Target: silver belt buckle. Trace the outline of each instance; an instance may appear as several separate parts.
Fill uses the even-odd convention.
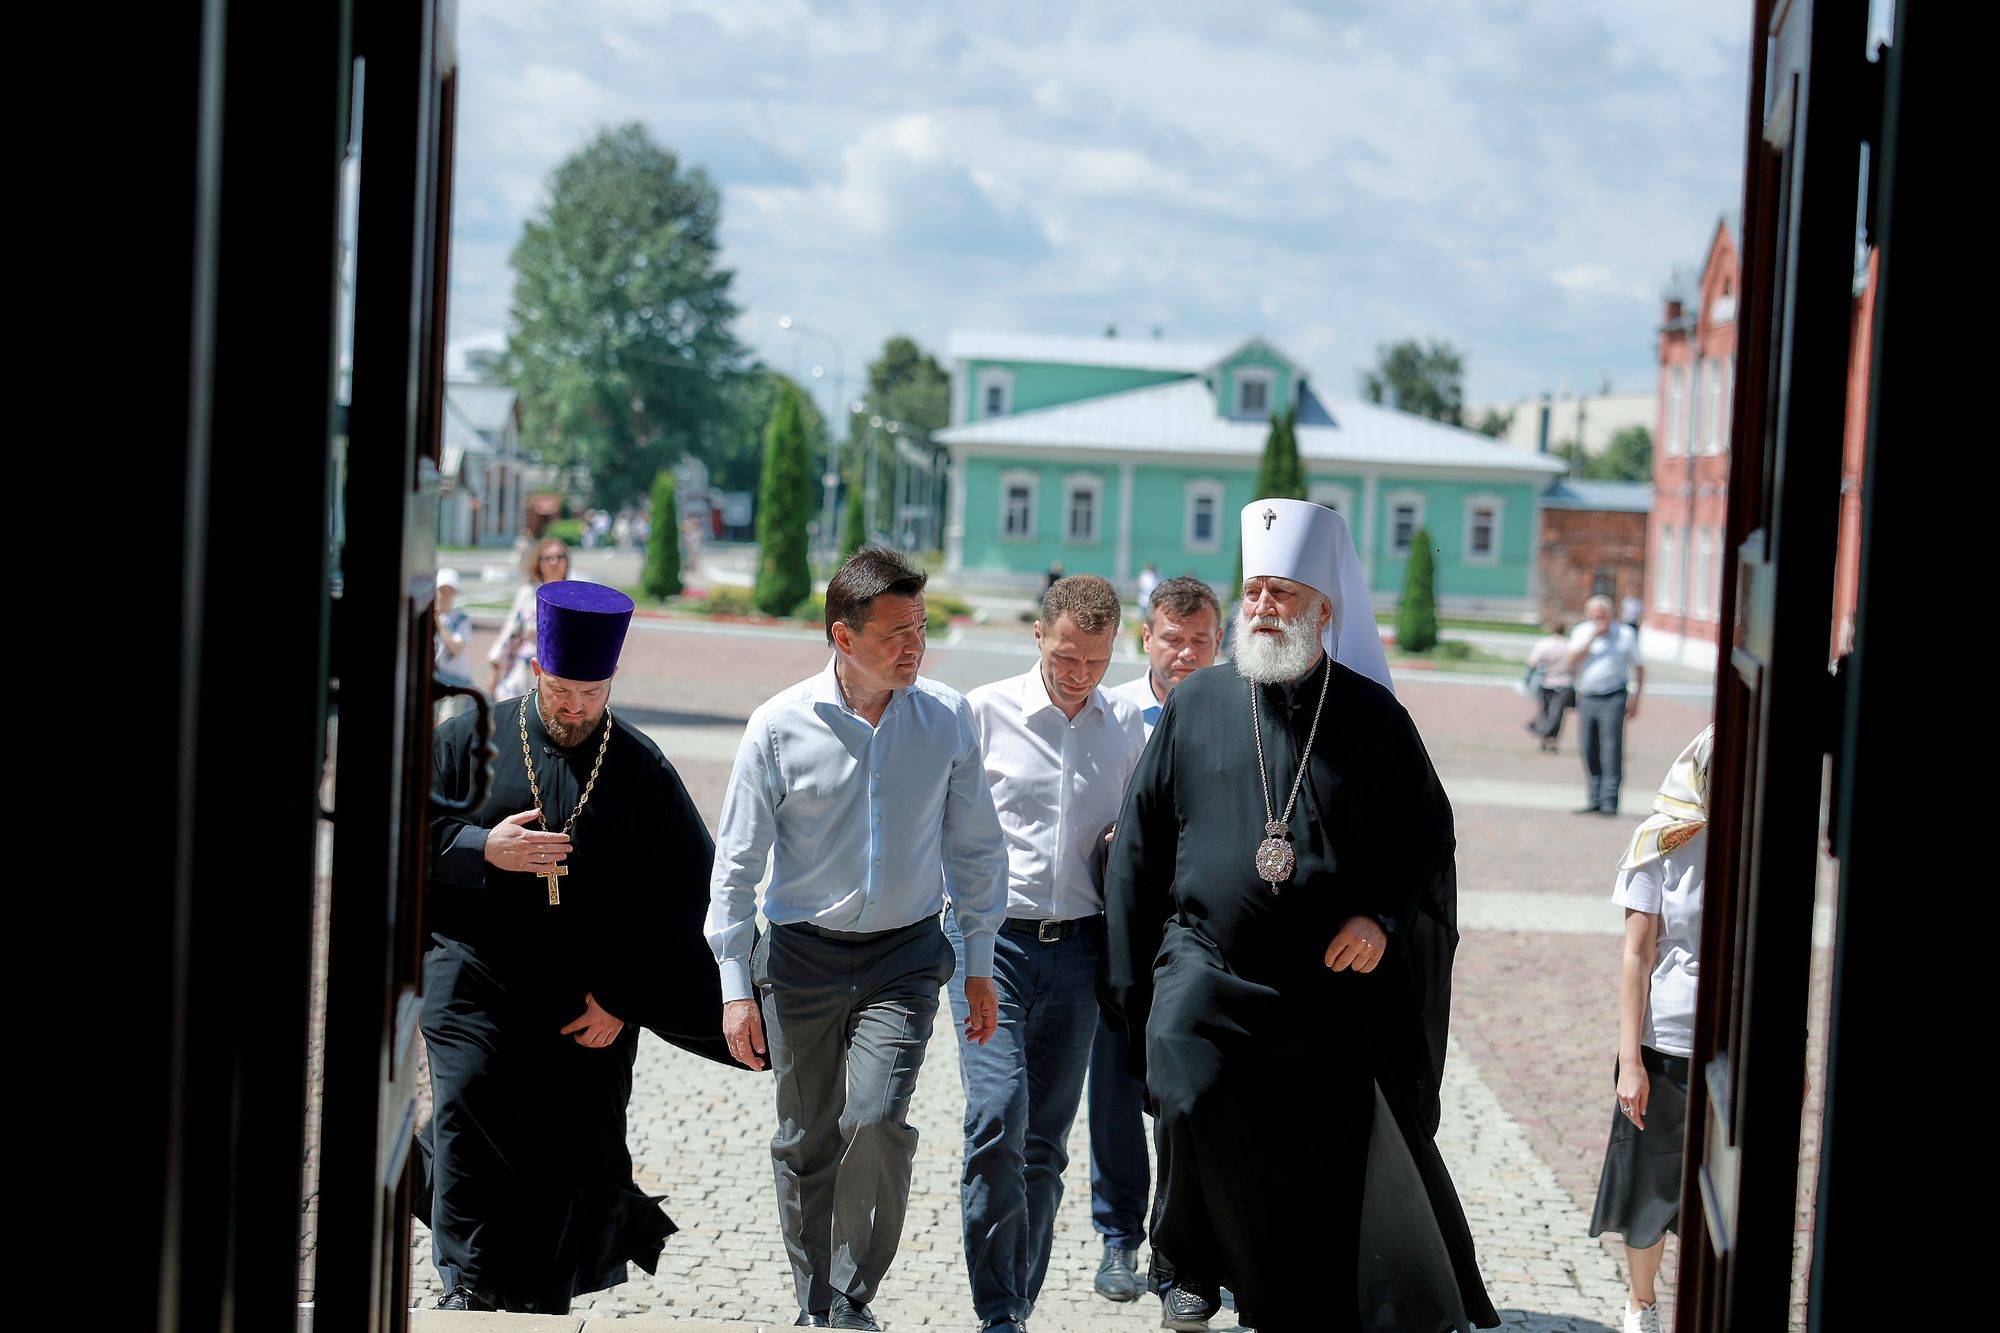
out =
[[[1043,919],[1037,923],[1036,937],[1039,943],[1059,942],[1062,938],[1061,928],[1063,923],[1055,920]]]

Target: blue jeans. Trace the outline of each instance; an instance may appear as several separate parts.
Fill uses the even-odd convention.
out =
[[[1099,928],[1046,944],[1003,929],[996,938],[994,975],[999,1011],[997,1031],[983,1047],[959,1041],[961,1075],[966,1098],[962,1209],[966,1262],[977,1318],[1028,1318],[1048,1270],[1054,1224],[1068,1158],[1067,1141],[1080,1101],[1098,1014],[1095,980],[1102,939]],[[959,959],[950,987],[951,1007],[961,1027],[969,1011],[964,988],[964,945],[952,913],[945,914],[946,930]]]
[[[1622,747],[1628,692],[1623,689],[1608,693],[1578,696],[1578,708],[1582,722],[1580,743],[1586,770],[1588,804],[1606,814],[1617,814],[1622,778]]]
[[[1091,1053],[1088,1104],[1091,1151],[1092,1223],[1106,1244],[1133,1251],[1141,1247],[1146,1237],[1145,1223],[1151,1186],[1150,1169],[1146,1147],[1145,1084],[1126,1069],[1128,1038],[1122,1030],[1114,1029],[1099,1016]]]

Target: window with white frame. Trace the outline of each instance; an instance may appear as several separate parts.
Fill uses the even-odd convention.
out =
[[[1713,607],[1710,599],[1712,583],[1711,564],[1713,557],[1711,530],[1705,526],[1694,530],[1693,563],[1689,589],[1692,613],[1705,617],[1713,616]]]
[[[1064,541],[1075,544],[1094,544],[1099,541],[1103,483],[1102,478],[1091,474],[1075,474],[1065,479]]]
[[[1462,543],[1463,561],[1470,565],[1495,565],[1499,560],[1503,501],[1497,496],[1480,495],[1467,498],[1464,505],[1464,522]]]
[[[1351,518],[1353,511],[1354,496],[1351,488],[1330,482],[1310,482],[1307,499]]]
[[[1236,416],[1259,417],[1268,415],[1273,410],[1273,392],[1275,384],[1275,373],[1268,369],[1252,367],[1239,367],[1234,371],[1235,411]]]
[[[1709,449],[1712,454],[1727,451],[1731,418],[1733,379],[1733,363],[1720,359],[1717,364],[1717,427]]]
[[[1031,471],[1010,471],[1001,476],[1001,505],[1000,534],[1003,541],[1032,541],[1035,536],[1040,475]]]
[[[1387,553],[1393,557],[1403,557],[1409,554],[1414,544],[1415,533],[1424,525],[1425,496],[1416,492],[1393,492],[1386,497],[1389,519],[1387,537]]]
[[[1714,557],[1711,567],[1709,597],[1712,617],[1719,617],[1721,606],[1720,590],[1726,562],[1726,554],[1723,547],[1721,530],[1711,527],[1709,530]]]
[[[1712,454],[1719,450],[1720,411],[1722,390],[1721,361],[1711,359],[1707,364],[1708,368],[1706,378],[1707,396],[1704,421],[1704,452]]]
[[[973,415],[975,420],[1007,415],[1011,412],[1014,373],[1003,369],[987,368],[978,372],[975,383],[976,405]]]
[[[1663,525],[1660,532],[1655,580],[1656,610],[1671,612],[1678,609],[1679,566],[1677,556],[1676,529],[1671,525]]]
[[[1697,436],[1701,395],[1701,382],[1705,363],[1699,360],[1690,364],[1690,386],[1683,416],[1682,453],[1694,453],[1697,447]]]
[[[1681,453],[1681,436],[1686,376],[1686,366],[1677,364],[1669,373],[1668,410],[1664,438],[1666,455],[1672,456]]]
[[[1220,550],[1224,491],[1223,483],[1215,480],[1200,480],[1188,483],[1186,490],[1184,534],[1184,547],[1191,552],[1212,552]]]

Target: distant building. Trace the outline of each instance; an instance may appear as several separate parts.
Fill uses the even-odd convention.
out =
[[[1653,503],[1653,486],[1647,482],[1588,481],[1557,478],[1542,492],[1539,581],[1541,618],[1573,625],[1583,617],[1584,603],[1593,595],[1608,596],[1617,607],[1628,596],[1643,596],[1646,567],[1648,517]]]
[[[1566,390],[1512,402],[1491,404],[1467,410],[1467,423],[1481,422],[1489,411],[1511,414],[1510,427],[1496,438],[1499,442],[1520,449],[1548,454],[1558,446],[1582,439],[1586,455],[1601,455],[1617,433],[1636,425],[1653,432],[1657,430],[1658,398],[1654,390],[1607,390],[1596,393],[1577,393]]]
[[[1130,591],[1146,563],[1168,576],[1189,573],[1225,590],[1235,577],[1238,513],[1251,499],[1273,412],[1294,405],[1309,497],[1348,516],[1373,599],[1380,609],[1397,604],[1415,531],[1427,527],[1435,544],[1439,604],[1444,611],[1531,617],[1539,608],[1535,584],[1540,491],[1561,463],[1494,443],[1482,435],[1377,405],[1321,397],[1300,364],[1262,339],[1203,345],[1131,339],[958,334],[949,342],[953,424],[934,437],[950,451],[952,480],[946,548],[950,571],[966,582],[1033,591],[1055,561],[1068,573],[1097,572]]]
[[[1701,263],[1674,272],[1663,295],[1664,313],[1659,332],[1660,414],[1655,433],[1654,492],[1646,584],[1648,590],[1642,632],[1655,655],[1712,665],[1724,572],[1729,562],[1724,546],[1736,324],[1736,296],[1741,284],[1734,217],[1724,217],[1716,223]]]
[[[526,526],[528,492],[540,486],[542,469],[531,469],[521,454],[519,401],[513,389],[470,378],[452,377],[446,381],[438,523],[438,543],[453,546],[507,546]]]

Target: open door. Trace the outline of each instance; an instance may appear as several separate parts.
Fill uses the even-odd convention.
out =
[[[415,1115],[423,877],[427,863],[433,648],[432,618],[455,64],[449,0],[356,0],[354,46],[359,187],[354,274],[352,374],[341,520],[340,585],[332,624],[339,721],[333,758],[334,842],[329,933],[315,1328],[359,1331],[401,1328],[408,1304],[409,1150]]]
[[[1835,736],[1834,691],[1828,668],[1864,107],[1872,89],[1865,53],[1866,0],[1759,0],[1751,52],[1752,92],[1743,225],[1744,251],[1726,549],[1735,552],[1734,578],[1725,585],[1716,705],[1717,735],[1698,1018],[1689,1105],[1678,1328],[1767,1332],[1788,1326],[1816,867],[1826,755]]]

